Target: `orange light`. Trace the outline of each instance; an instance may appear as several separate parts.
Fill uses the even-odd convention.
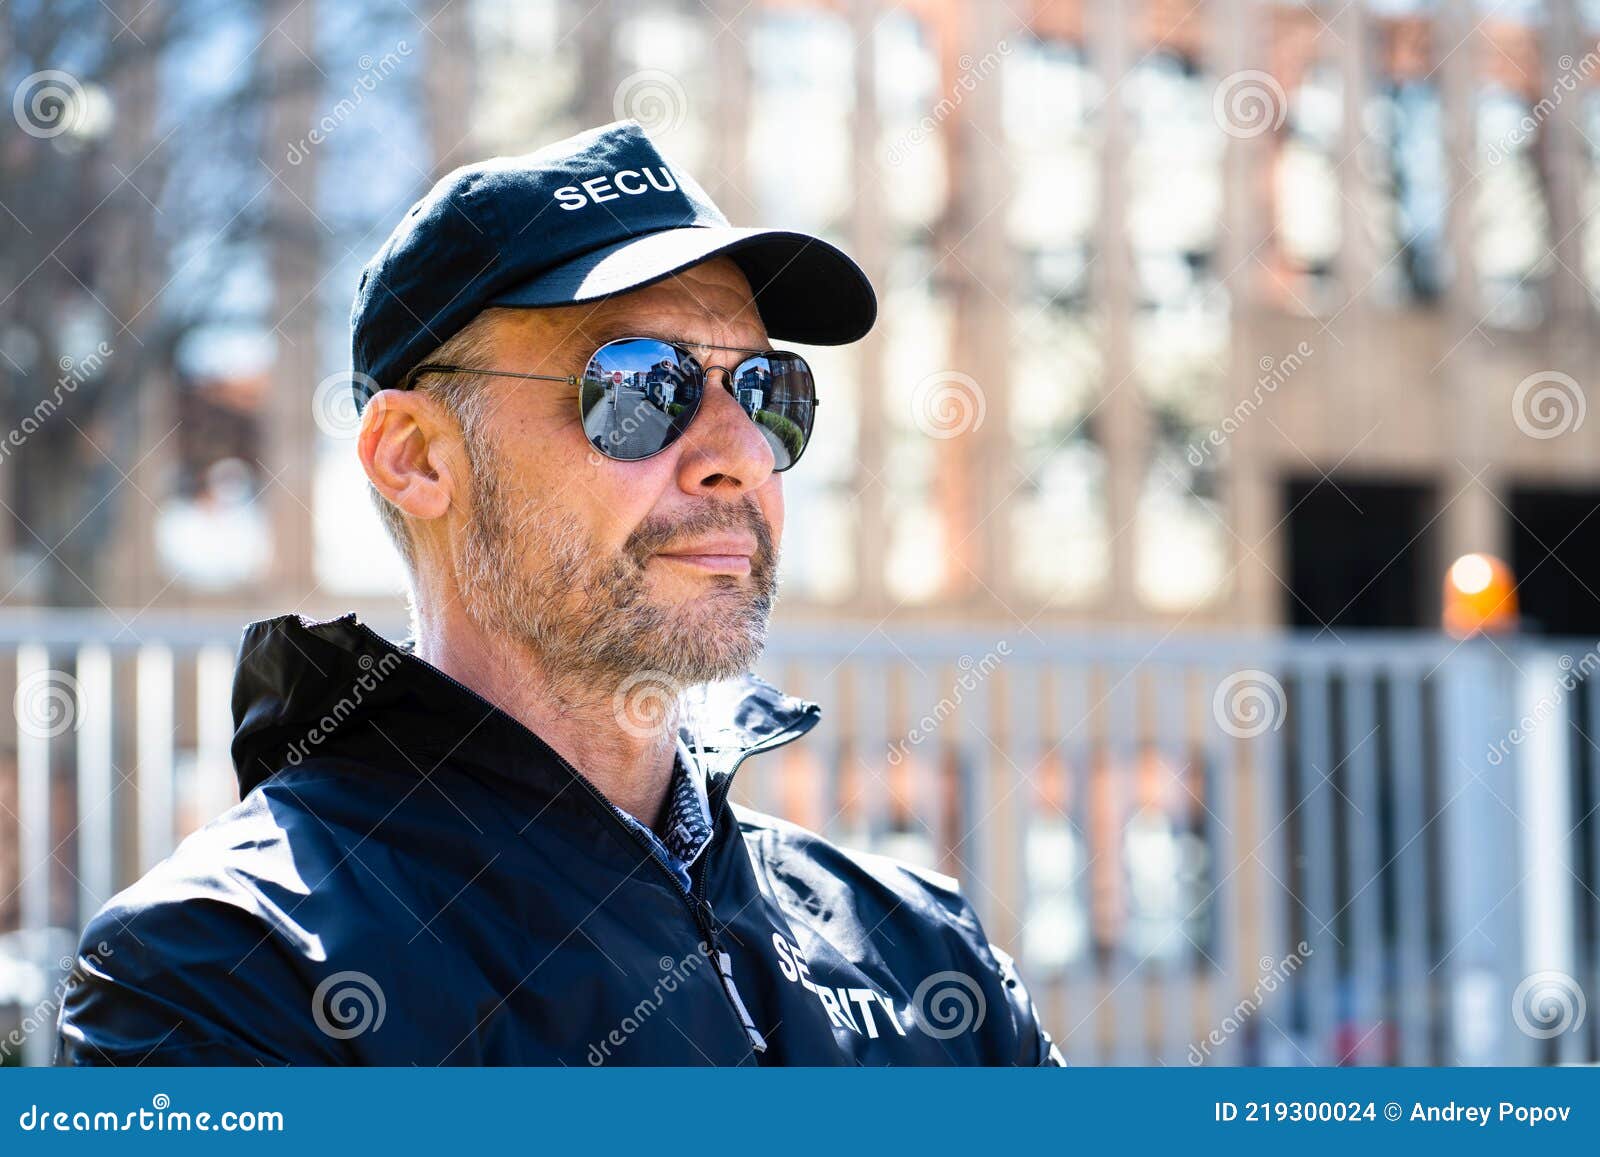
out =
[[[1482,553],[1471,553],[1458,558],[1448,570],[1444,584],[1443,625],[1446,632],[1457,638],[1465,638],[1478,633],[1500,633],[1513,630],[1517,627],[1518,613],[1515,584],[1509,567],[1497,557]]]

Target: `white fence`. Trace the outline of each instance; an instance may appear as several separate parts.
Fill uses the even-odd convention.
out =
[[[758,671],[783,688],[823,703],[823,723],[804,740],[746,765],[735,795],[854,845],[901,856],[958,877],[996,940],[1016,956],[1051,1031],[1076,1063],[1394,1064],[1595,1062],[1600,1036],[1587,1006],[1600,997],[1600,759],[1590,738],[1600,720],[1595,644],[1454,642],[1436,637],[1155,636],[920,629],[896,636],[841,626],[778,631]],[[0,724],[0,1059],[48,1062],[62,970],[83,920],[195,827],[236,800],[229,755],[232,658],[244,616],[222,618],[0,614],[0,690],[15,706]]]

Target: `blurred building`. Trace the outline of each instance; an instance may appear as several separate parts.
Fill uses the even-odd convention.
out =
[[[263,193],[320,239],[313,255],[261,253],[258,333],[231,328],[194,344],[207,370],[182,389],[254,398],[257,485],[272,528],[269,570],[241,569],[230,587],[176,573],[156,545],[161,512],[132,496],[107,603],[392,607],[399,573],[363,495],[339,374],[347,365],[345,313],[358,266],[434,176],[472,158],[527,149],[590,124],[636,115],[738,221],[813,229],[858,255],[882,293],[882,325],[857,348],[810,351],[830,399],[803,471],[793,474],[784,613],[792,617],[953,616],[1010,621],[1421,627],[1436,623],[1438,575],[1454,556],[1483,549],[1511,560],[1531,625],[1561,632],[1600,629],[1600,604],[1583,585],[1595,538],[1580,529],[1600,498],[1598,423],[1582,421],[1600,267],[1600,234],[1590,222],[1600,171],[1599,9],[1572,5],[1180,3],[916,2],[461,0],[436,6],[389,51],[349,56],[338,36],[323,36],[322,90],[286,94],[262,131],[288,142]],[[157,442],[171,415],[164,402],[150,407],[148,475],[179,502],[215,461],[239,455],[239,435]],[[283,5],[288,36],[337,17],[340,5]],[[228,375],[271,382],[265,392],[217,385]],[[178,412],[224,409],[181,395]]]

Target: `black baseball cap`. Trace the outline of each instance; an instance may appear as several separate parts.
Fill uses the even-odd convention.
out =
[[[589,130],[526,155],[494,158],[457,169],[440,180],[406,215],[362,272],[352,309],[352,368],[358,409],[373,390],[398,387],[422,359],[488,307],[549,307],[593,301],[645,286],[713,257],[725,255],[738,264],[750,283],[762,322],[774,339],[833,346],[858,340],[869,331],[876,317],[876,299],[865,273],[841,250],[814,236],[785,230],[734,227],[689,174],[664,159],[639,124],[631,119]]]

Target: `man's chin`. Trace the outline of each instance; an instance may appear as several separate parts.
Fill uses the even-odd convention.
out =
[[[635,640],[642,666],[663,672],[681,683],[692,684],[733,677],[747,671],[759,657],[765,644],[769,604],[749,588],[748,580],[727,578],[687,599],[656,600],[658,629],[648,632],[654,638]]]

